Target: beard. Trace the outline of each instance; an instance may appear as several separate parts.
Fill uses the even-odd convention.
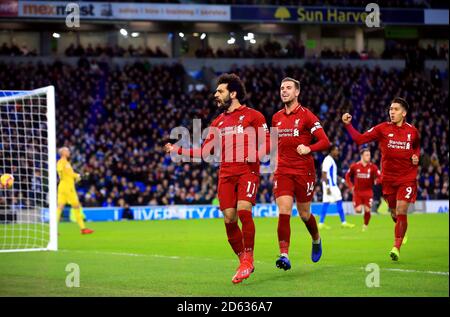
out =
[[[224,111],[228,110],[231,105],[232,101],[229,94],[228,95],[223,101],[216,99],[217,104],[220,111]]]

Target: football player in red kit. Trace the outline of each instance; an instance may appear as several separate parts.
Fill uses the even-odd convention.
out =
[[[373,195],[373,185],[377,182],[380,172],[377,166],[371,162],[371,152],[367,147],[360,150],[361,157],[360,161],[350,165],[350,167],[345,176],[346,183],[353,195],[353,205],[355,210],[358,214],[362,212],[364,213],[364,218],[363,231],[366,231],[370,220]]]
[[[244,85],[238,76],[234,74],[224,74],[218,78],[217,88],[214,96],[218,107],[224,111],[211,123],[208,135],[201,148],[185,149],[169,143],[165,145],[166,152],[174,152],[192,157],[202,157],[209,156],[214,150],[215,145],[220,144],[221,161],[218,179],[218,196],[221,210],[224,216],[224,220],[229,243],[241,262],[232,280],[233,284],[239,283],[248,278],[254,270],[253,252],[254,248],[255,228],[252,216],[252,207],[256,202],[256,197],[260,180],[260,164],[257,153],[263,147],[258,147],[264,142],[268,143],[263,145],[269,150],[270,134],[264,116],[259,112],[242,104],[246,94]],[[242,231],[238,224],[238,218],[242,224]],[[253,129],[254,133],[249,133]]]
[[[317,117],[308,109],[302,106],[298,100],[300,93],[300,82],[292,78],[287,77],[282,80],[280,90],[280,95],[284,108],[273,115],[272,126],[278,129],[278,155],[277,166],[274,177],[274,193],[279,211],[278,232],[280,255],[276,262],[276,266],[281,269],[287,270],[292,267],[288,256],[290,240],[290,219],[295,197],[299,214],[312,238],[312,251],[311,258],[313,262],[318,262],[322,254],[322,244],[315,218],[310,209],[312,199],[315,186],[316,174],[312,152],[323,151],[330,147],[330,143]],[[312,141],[314,137],[318,140],[312,145]]]
[[[360,145],[366,143],[374,141],[378,141],[382,157],[381,167],[382,175],[382,193],[390,208],[392,217],[395,223],[395,238],[394,245],[390,253],[391,260],[398,261],[400,254],[400,248],[407,230],[407,211],[410,203],[415,203],[417,192],[417,178],[420,150],[420,137],[417,129],[406,121],[406,116],[409,109],[409,106],[405,99],[397,97],[392,100],[389,110],[390,121],[382,123],[361,134],[351,125],[352,116],[348,113],[343,114],[342,119],[348,132],[356,143]]]

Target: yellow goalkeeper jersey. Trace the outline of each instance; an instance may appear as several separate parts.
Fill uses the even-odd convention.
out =
[[[61,158],[57,163],[57,170],[60,181],[58,187],[66,189],[73,188],[75,187],[75,182],[79,179],[80,175],[74,172],[70,163],[67,159],[63,158]]]

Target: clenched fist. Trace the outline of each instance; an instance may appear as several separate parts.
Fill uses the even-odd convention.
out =
[[[301,155],[305,155],[310,153],[311,151],[310,147],[306,146],[302,144],[300,144],[297,148],[297,152]]]
[[[168,143],[164,145],[164,151],[167,153],[169,153],[173,151],[174,147],[171,143]]]
[[[352,117],[349,113],[345,113],[342,117],[342,120],[344,124],[350,124],[352,119]]]

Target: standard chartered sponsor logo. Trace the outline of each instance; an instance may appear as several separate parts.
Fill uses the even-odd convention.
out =
[[[279,134],[279,137],[286,137],[299,136],[299,132],[298,129],[294,129],[290,128],[292,129],[278,129]]]
[[[396,149],[410,149],[410,142],[400,141],[389,140],[387,147],[389,148]]]

